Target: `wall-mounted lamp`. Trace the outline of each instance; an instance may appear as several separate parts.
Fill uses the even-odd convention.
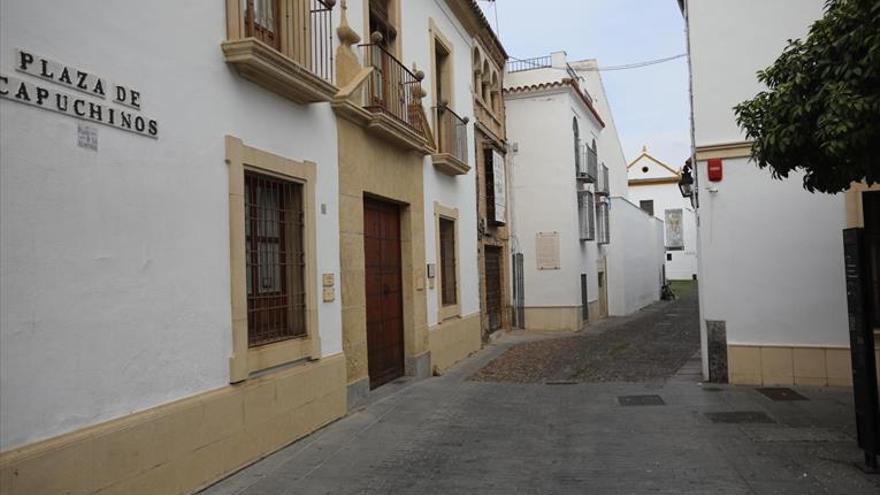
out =
[[[678,185],[681,193],[684,198],[691,198],[694,193],[694,180],[692,174],[691,162],[689,158],[681,171],[681,176]]]

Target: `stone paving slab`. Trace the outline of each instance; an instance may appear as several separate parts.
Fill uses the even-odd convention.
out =
[[[862,457],[855,444],[851,390],[847,389],[796,387],[809,401],[775,402],[750,387],[700,384],[694,376],[693,355],[673,377],[642,382],[603,382],[562,385],[470,380],[471,376],[509,350],[511,340],[502,339],[440,377],[400,383],[373,396],[368,406],[205,490],[206,495],[345,494],[828,494],[855,495],[880,493],[880,476],[865,475],[852,465]],[[715,424],[706,417],[706,412],[762,411],[774,421],[769,424]],[[666,405],[636,407],[619,405],[620,395],[659,395]]]

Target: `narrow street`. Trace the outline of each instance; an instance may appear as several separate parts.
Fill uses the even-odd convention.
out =
[[[809,494],[813,493],[874,494],[880,489],[880,479],[864,475],[851,464],[862,455],[855,445],[850,388],[796,388],[808,400],[774,401],[752,388],[699,384],[699,371],[696,290],[675,302],[659,302],[628,318],[608,319],[580,333],[562,336],[513,333],[505,336],[442,376],[415,383],[400,379],[376,391],[366,407],[203,491],[206,495],[259,494],[486,494],[615,493]]]

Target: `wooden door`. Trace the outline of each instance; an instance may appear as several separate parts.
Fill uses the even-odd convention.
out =
[[[364,200],[364,237],[365,259],[366,309],[368,356],[368,366],[371,388],[375,388],[404,374],[404,350],[402,304],[401,245],[399,209],[396,205],[369,199]]]
[[[488,322],[487,332],[491,332],[500,328],[502,324],[502,313],[503,309],[502,296],[502,248],[495,246],[486,246],[484,254],[485,262],[486,311]]]
[[[607,296],[606,277],[606,272],[599,272],[597,282],[598,280],[599,300],[599,316],[604,317],[608,316]]]

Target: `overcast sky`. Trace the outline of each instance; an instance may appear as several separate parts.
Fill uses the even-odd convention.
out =
[[[495,3],[479,0],[489,20],[494,27],[496,7],[500,37],[509,55],[518,58],[530,58],[561,50],[567,51],[569,60],[597,58],[600,66],[614,66],[668,57],[686,52],[684,22],[675,0],[499,0]],[[687,63],[685,57],[668,62],[637,69],[601,72],[627,161],[634,159],[644,144],[658,158],[679,167],[689,155],[689,112]]]

